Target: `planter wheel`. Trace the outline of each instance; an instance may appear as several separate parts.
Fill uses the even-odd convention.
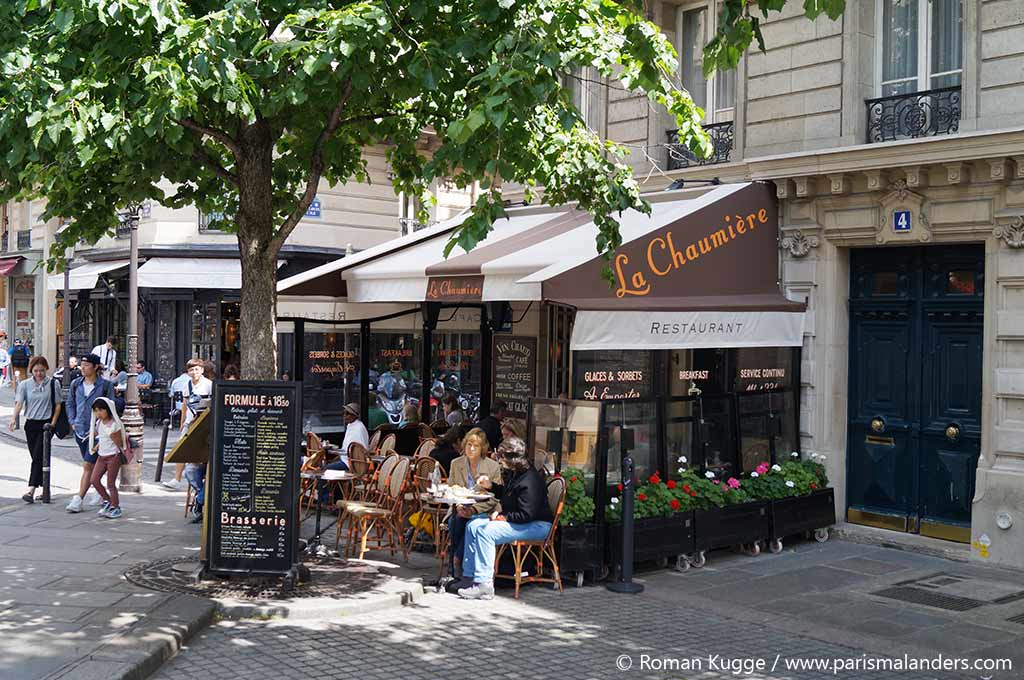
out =
[[[690,568],[690,562],[686,555],[679,555],[676,557],[676,561],[674,569],[678,572],[687,572]]]
[[[695,568],[701,568],[705,566],[706,562],[706,551],[702,550],[697,552],[693,558],[688,560],[688,563]]]
[[[668,563],[668,557],[661,557],[656,560],[656,564],[659,569],[663,569],[667,567]]]
[[[829,538],[829,528],[822,528],[814,530],[814,538],[817,542],[822,543],[826,542]]]
[[[749,549],[745,550],[748,555],[754,557],[758,556],[761,552],[760,542],[756,541],[751,544]]]
[[[576,573],[576,588],[582,588],[584,584],[584,574],[581,570]]]
[[[609,576],[610,570],[607,564],[602,564],[599,571],[599,574],[596,580],[602,581],[606,580]]]
[[[782,539],[778,538],[771,541],[769,545],[770,552],[773,554],[778,554],[782,552],[783,548]]]

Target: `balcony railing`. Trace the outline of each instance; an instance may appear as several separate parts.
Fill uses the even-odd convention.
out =
[[[27,250],[31,249],[32,234],[31,230],[19,230],[17,233],[17,247],[19,251]]]
[[[958,132],[961,112],[961,87],[956,86],[866,100],[867,112],[867,143],[877,143],[896,140],[943,135]]]
[[[436,224],[436,220],[430,220],[426,223],[420,222],[413,218],[405,217],[399,219],[401,229],[403,234],[409,234],[422,229],[427,228]]]
[[[678,130],[671,130],[667,132],[668,144],[668,169],[673,170],[695,166],[723,163],[728,161],[734,144],[734,124],[731,120],[727,122],[704,125],[703,128],[710,138],[713,145],[713,151],[710,157],[706,159],[699,159],[683,145],[679,141]]]

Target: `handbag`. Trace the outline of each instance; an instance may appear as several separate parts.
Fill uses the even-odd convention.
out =
[[[66,407],[62,407],[57,417],[57,419],[52,431],[57,438],[63,440],[71,434],[71,429],[67,414]],[[56,387],[55,380],[51,378],[51,418],[56,406],[56,397],[55,393]]]

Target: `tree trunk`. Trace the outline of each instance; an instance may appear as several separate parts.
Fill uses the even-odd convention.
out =
[[[272,201],[272,157],[273,141],[268,125],[259,120],[239,132],[240,156],[236,159],[239,181],[239,208],[237,216],[237,235],[240,253],[242,287],[240,309],[241,375],[245,380],[272,380],[277,378],[276,311],[276,272],[277,248],[271,248],[274,232]]]

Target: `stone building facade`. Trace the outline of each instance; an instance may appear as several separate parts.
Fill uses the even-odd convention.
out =
[[[971,543],[973,556],[983,562],[1024,565],[1024,5],[1016,0],[859,0],[838,20],[806,20],[797,1],[764,23],[765,54],[753,49],[732,73],[717,73],[709,83],[700,76],[700,48],[714,29],[714,6],[706,2],[650,2],[649,13],[680,51],[682,81],[706,111],[705,122],[715,144],[715,155],[706,161],[689,157],[673,143],[672,122],[664,113],[615,83],[590,88],[589,123],[604,136],[625,144],[644,190],[656,190],[681,180],[772,181],[780,203],[781,231],[778,256],[784,290],[791,298],[808,301],[802,356],[800,438],[803,451],[826,455],[840,515],[850,521]]]

